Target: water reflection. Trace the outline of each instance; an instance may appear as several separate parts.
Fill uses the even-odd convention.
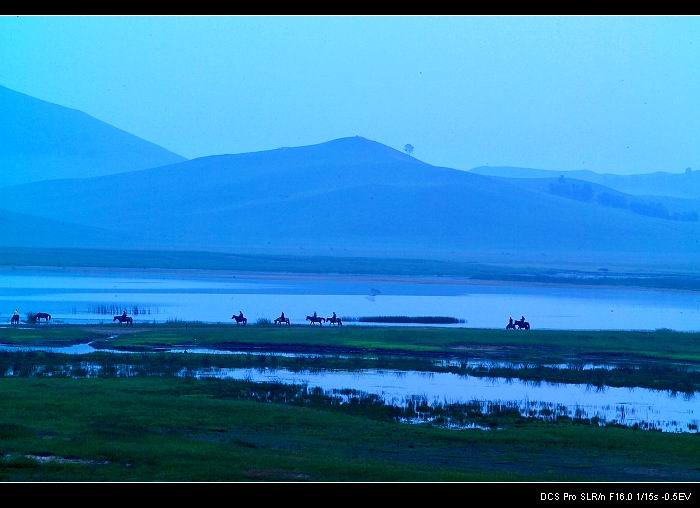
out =
[[[433,373],[371,369],[359,371],[292,371],[287,369],[251,368],[211,368],[191,371],[184,368],[178,375],[199,378],[237,379],[252,382],[266,382],[305,385],[333,392],[349,387],[360,392],[378,395],[385,403],[400,406],[418,397],[430,405],[479,403],[486,414],[501,406],[516,410],[522,415],[544,418],[564,415],[574,418],[598,419],[605,423],[617,423],[628,426],[652,426],[664,431],[685,432],[698,425],[697,400],[694,395],[677,396],[670,392],[639,388],[596,387],[592,389],[589,385],[522,381],[512,378],[490,378],[466,376],[449,373]]]
[[[568,329],[653,329],[697,330],[700,325],[700,294],[691,291],[562,286],[529,286],[510,284],[464,284],[449,278],[435,279],[358,278],[325,276],[296,277],[212,276],[202,272],[193,272],[186,278],[126,271],[104,274],[39,271],[30,273],[0,272],[0,322],[9,318],[12,309],[50,311],[54,318],[69,323],[97,323],[110,321],[113,308],[139,309],[138,321],[197,320],[207,322],[230,322],[231,313],[242,308],[252,324],[259,318],[271,318],[284,310],[293,323],[304,324],[306,314],[315,311],[328,316],[334,311],[340,316],[399,315],[445,315],[467,320],[463,325],[440,325],[497,328],[504,326],[509,315],[525,314],[535,328]],[[102,315],[95,309],[106,309]]]

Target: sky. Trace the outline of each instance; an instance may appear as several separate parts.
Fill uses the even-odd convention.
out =
[[[179,17],[64,17],[0,17],[0,85],[55,103],[80,110],[189,158],[312,144],[347,136],[361,135],[399,149],[409,142],[415,147],[414,156],[432,164],[464,169],[480,166],[518,166],[558,170],[586,169],[623,174],[661,170],[677,172],[700,168],[700,17],[355,17]]]

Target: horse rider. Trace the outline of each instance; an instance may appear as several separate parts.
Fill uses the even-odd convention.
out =
[[[127,312],[125,310],[122,315],[122,319],[126,320],[127,316]]]
[[[525,323],[525,319],[524,316],[521,316],[520,322],[523,323]]]
[[[281,312],[281,316],[280,317],[283,322],[285,319],[285,317],[284,312]]]
[[[317,314],[318,313],[314,312],[313,317],[315,320],[317,318]]]
[[[336,313],[336,312],[333,312],[333,315],[332,318],[334,322],[337,318]]]
[[[509,319],[509,326],[513,327],[511,326],[513,326],[513,320],[512,315]]]
[[[18,309],[15,309],[13,313],[13,316],[19,316],[19,312]]]
[[[239,311],[239,316],[238,316],[240,320],[241,318],[241,321],[244,317],[242,311]]]

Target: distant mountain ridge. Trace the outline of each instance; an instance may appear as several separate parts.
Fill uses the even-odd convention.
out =
[[[137,235],[151,248],[240,252],[299,254],[396,256],[458,259],[476,252],[553,253],[574,257],[593,252],[602,257],[621,252],[644,256],[674,254],[695,257],[700,256],[700,224],[642,216],[626,210],[576,200],[470,172],[433,166],[376,142],[359,137],[343,138],[316,145],[242,154],[205,157],[152,169],[90,178],[45,182],[41,185],[21,185],[0,189],[0,201],[10,210],[90,227]],[[59,237],[54,246],[68,246]],[[13,245],[7,238],[0,239],[6,245]]]
[[[643,174],[621,175],[606,173],[598,173],[587,170],[558,171],[516,167],[480,166],[469,171],[472,173],[487,176],[493,176],[509,178],[529,178],[533,179],[548,178],[556,178],[561,175],[602,185],[629,194],[640,195],[663,196],[691,199],[700,199],[700,171],[688,171],[681,173],[656,172]]]
[[[149,168],[184,161],[183,157],[108,124],[80,111],[53,104],[0,86],[0,167],[1,171],[0,187],[44,180],[98,176],[132,170]]]

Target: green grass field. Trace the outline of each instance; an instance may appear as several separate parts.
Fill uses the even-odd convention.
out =
[[[47,480],[289,480],[293,481],[404,480],[487,480],[700,481],[700,441],[696,435],[679,435],[560,422],[525,421],[505,422],[500,430],[473,430],[457,431],[395,423],[373,416],[350,414],[353,408],[290,405],[242,400],[237,396],[244,384],[231,381],[201,381],[151,377],[122,379],[0,378],[0,480]]]
[[[98,353],[78,357],[45,353],[1,353],[0,368],[15,372],[0,381],[0,480],[171,480],[402,481],[406,480],[525,481],[700,481],[700,443],[697,434],[672,434],[569,421],[546,422],[506,413],[483,418],[491,430],[454,430],[397,423],[388,408],[371,403],[339,405],[322,396],[295,398],[278,385],[253,385],[242,381],[181,379],[172,375],[183,367],[258,366],[297,368],[385,368],[438,370],[433,361],[445,355],[544,362],[561,360],[638,361],[650,363],[652,370],[626,369],[596,372],[571,369],[544,371],[541,366],[496,374],[537,380],[553,376],[564,383],[585,379],[610,385],[668,387],[676,384],[698,390],[697,368],[692,375],[670,367],[681,361],[693,365],[700,360],[700,334],[664,331],[646,332],[507,331],[448,328],[347,326],[336,330],[331,328],[216,325],[175,323],[133,326],[43,325],[23,328],[0,328],[0,343],[23,345],[68,345],[90,341],[99,346],[148,350],[161,346],[253,348],[257,350],[342,351],[365,353],[370,356],[303,358],[147,353],[127,356]],[[69,378],[59,370],[68,363],[78,366],[86,360],[105,366],[101,378]],[[137,377],[115,378],[114,365],[127,362],[139,366]],[[56,367],[60,374],[36,377],[34,366]]]
[[[700,333],[675,332],[664,330],[645,332],[623,331],[513,331],[486,329],[425,327],[346,326],[340,328],[297,326],[256,326],[216,325],[177,323],[173,324],[122,326],[116,325],[40,325],[26,329],[8,327],[0,328],[0,343],[34,345],[76,344],[94,339],[99,347],[150,348],[157,346],[177,346],[229,347],[252,346],[264,348],[319,349],[338,349],[403,353],[444,353],[532,361],[567,361],[573,358],[594,358],[600,361],[620,359],[652,359],[681,362],[700,362]],[[111,335],[118,335],[113,339],[106,339]]]

